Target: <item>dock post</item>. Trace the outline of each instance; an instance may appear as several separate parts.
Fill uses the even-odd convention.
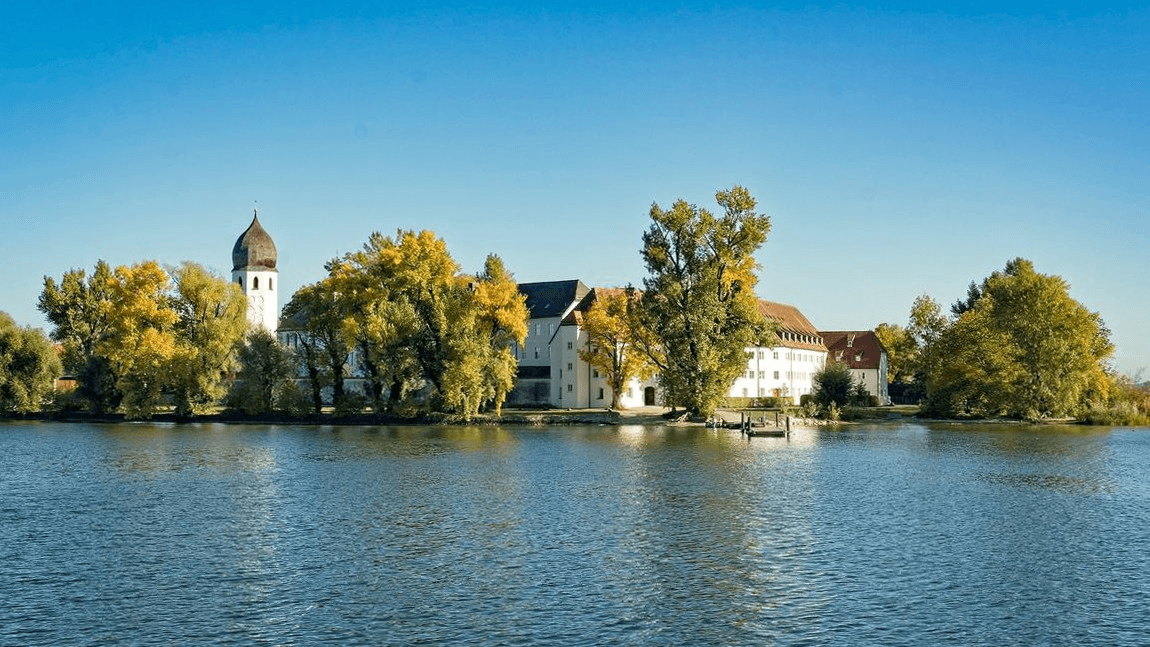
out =
[[[791,428],[791,417],[787,415],[786,420],[786,431],[789,435]]]

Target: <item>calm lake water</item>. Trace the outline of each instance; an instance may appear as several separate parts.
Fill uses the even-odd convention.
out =
[[[203,425],[5,423],[0,432],[0,645],[123,644],[828,645],[1146,645],[1150,637],[1150,430],[899,424],[799,430],[789,439],[743,438],[734,431],[652,427],[471,428],[280,427]]]

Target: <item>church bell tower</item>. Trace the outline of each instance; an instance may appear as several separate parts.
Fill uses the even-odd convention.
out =
[[[253,327],[263,327],[274,335],[277,331],[279,310],[278,305],[278,273],[276,268],[277,254],[275,244],[258,221],[258,210],[253,213],[252,223],[236,241],[232,254],[233,263],[232,278],[242,289],[248,300],[247,318]]]

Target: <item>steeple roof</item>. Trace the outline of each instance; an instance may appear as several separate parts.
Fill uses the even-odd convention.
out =
[[[232,252],[233,262],[233,271],[246,270],[276,270],[277,252],[275,245],[270,236],[259,223],[258,216],[258,211],[254,211],[252,223],[237,240]]]

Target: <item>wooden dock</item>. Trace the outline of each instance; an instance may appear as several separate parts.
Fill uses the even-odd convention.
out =
[[[729,422],[724,420],[722,426],[726,428],[733,428],[738,429],[745,435],[749,436],[789,437],[791,425],[791,416],[782,416],[776,411],[772,425],[765,415],[756,420],[745,412],[740,412],[740,418],[738,422]]]

